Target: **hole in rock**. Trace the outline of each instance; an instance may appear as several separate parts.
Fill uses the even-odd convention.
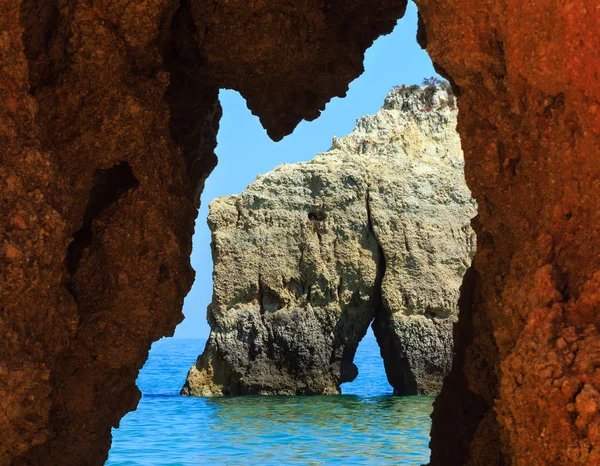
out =
[[[286,464],[308,458],[326,463],[340,460],[339,452],[343,450],[345,463],[426,463],[429,458],[428,446],[432,397],[391,397],[392,390],[385,372],[381,349],[371,328],[360,339],[353,355],[344,358],[345,363],[357,365],[358,377],[341,386],[341,394],[360,396],[292,397],[181,397],[179,393],[188,372],[205,348],[214,316],[209,305],[213,297],[213,265],[211,253],[211,232],[206,224],[209,202],[223,196],[238,195],[260,175],[269,172],[280,165],[308,161],[340,143],[337,137],[351,134],[359,117],[377,114],[390,90],[399,85],[421,85],[424,78],[435,75],[430,59],[416,43],[417,12],[412,2],[393,33],[379,38],[366,54],[364,74],[351,83],[346,98],[332,100],[317,121],[300,123],[293,134],[276,144],[270,140],[256,118],[250,114],[242,97],[234,91],[221,91],[220,99],[223,110],[216,152],[220,162],[205,183],[192,251],[192,265],[196,271],[195,283],[184,304],[185,320],[177,328],[174,338],[160,340],[153,345],[148,361],[140,373],[138,385],[143,395],[137,410],[127,415],[113,432],[113,444],[107,464],[116,465],[132,459],[142,464],[155,462],[158,456],[163,463],[216,463],[243,456],[245,464]],[[259,317],[238,320],[236,340],[241,344],[251,346],[253,361],[259,361],[265,345],[271,345],[271,356],[286,351],[295,351],[295,360],[312,357],[319,347],[305,351],[301,346],[284,347],[282,341],[301,345],[304,338],[302,317],[278,332],[265,332],[262,338],[257,328],[284,313],[289,299],[304,299],[308,310],[337,296],[358,296],[372,307],[367,321],[371,324],[382,303],[382,275],[385,271],[384,254],[376,236],[382,232],[376,211],[382,190],[374,188],[364,199],[366,205],[364,243],[372,251],[365,256],[377,262],[372,271],[377,277],[372,296],[363,296],[351,288],[354,284],[341,281],[330,287],[321,286],[318,277],[307,287],[300,277],[291,277],[274,284],[271,272],[289,258],[282,249],[280,260],[273,260],[254,283],[238,291],[239,302],[231,302],[230,309],[241,316],[246,312],[245,295],[260,290],[257,302]],[[326,247],[331,238],[322,232],[335,220],[329,209],[315,209],[316,201],[304,210],[302,221],[307,223],[315,241],[295,258],[300,268],[317,258],[312,251]],[[233,202],[230,216],[237,226],[254,222],[237,211]],[[354,189],[362,188],[360,177],[347,175],[343,184]],[[271,200],[256,194],[250,204],[259,209]],[[264,216],[265,234],[277,224],[276,216]],[[416,248],[415,237],[400,240],[410,252]],[[231,277],[227,286],[234,287],[245,279],[242,273]],[[369,141],[362,141],[356,148],[362,155],[370,151]],[[418,187],[424,193],[436,188],[435,180]],[[430,112],[434,95],[428,95],[422,112]],[[405,299],[409,308],[418,302],[419,296],[411,296]],[[256,368],[256,374],[268,374],[271,368],[266,366]],[[359,329],[347,327],[361,335],[366,331],[362,321]],[[169,270],[161,270],[161,278],[170,279]],[[430,313],[423,318],[437,321],[437,315]],[[217,370],[221,360],[213,360],[212,370]],[[313,192],[321,191],[325,186],[314,184]],[[378,437],[363,434],[376,432],[386,432]],[[353,368],[343,370],[351,379]],[[260,377],[254,374],[256,386],[260,386]],[[465,265],[456,263],[455,267],[464,271]],[[282,338],[282,332],[295,338]]]
[[[371,328],[369,328],[366,334],[359,343],[353,361],[358,370],[358,376],[352,382],[342,383],[341,388],[342,394],[347,395],[369,396],[390,395],[393,391],[387,379],[384,366],[383,360],[380,354],[380,348]]]
[[[308,216],[309,220],[316,221],[322,221],[326,219],[327,215],[325,212],[321,211],[311,211],[313,212],[309,212]]]

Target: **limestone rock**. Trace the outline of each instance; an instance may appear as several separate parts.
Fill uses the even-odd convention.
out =
[[[383,353],[387,375],[397,394],[436,393],[450,368],[452,353],[452,324],[456,319],[459,284],[474,252],[474,238],[469,223],[476,209],[464,181],[462,155],[455,127],[457,112],[451,92],[434,86],[394,88],[377,114],[361,118],[352,134],[334,141],[331,149],[307,163],[285,164],[256,180],[242,194],[219,198],[211,203],[208,221],[213,235],[214,295],[207,314],[212,329],[204,353],[190,370],[182,394],[203,396],[249,394],[338,394],[340,383],[353,380],[358,372],[352,358],[371,321]]]

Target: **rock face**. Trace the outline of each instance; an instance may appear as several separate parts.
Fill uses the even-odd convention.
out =
[[[516,0],[490,1],[462,0],[458,2],[418,1],[422,18],[420,40],[440,70],[451,77],[460,95],[458,128],[463,144],[466,181],[480,207],[473,226],[477,234],[477,250],[472,270],[465,276],[456,341],[457,357],[435,405],[432,429],[432,465],[577,465],[600,464],[600,220],[598,215],[600,168],[600,58],[598,54],[600,14],[597,1],[556,4],[550,1],[522,2]]]
[[[188,262],[198,194],[215,161],[213,151],[219,116],[218,87],[239,89],[274,138],[282,137],[300,118],[315,118],[331,96],[344,94],[348,83],[362,72],[363,52],[377,36],[389,32],[406,7],[405,0],[206,1],[202,0],[0,0],[0,335],[0,464],[102,464],[110,444],[110,429],[139,399],[135,380],[152,341],[170,333],[181,318],[181,304],[194,276]],[[600,464],[600,345],[599,326],[600,188],[600,74],[600,13],[596,0],[525,2],[521,0],[417,0],[421,23],[418,39],[457,92],[458,128],[464,152],[466,181],[479,205],[476,223],[478,251],[464,281],[455,343],[457,356],[434,409],[431,462],[435,465]],[[403,60],[400,49],[390,60]]]
[[[379,34],[390,32],[406,2],[333,1],[321,9],[321,2],[217,2],[214,6],[203,0],[0,0],[0,281],[0,431],[0,464],[102,464],[107,456],[113,426],[137,404],[140,394],[134,383],[152,342],[171,333],[182,318],[181,306],[195,276],[189,262],[194,222],[203,181],[217,162],[213,152],[220,115],[217,92],[222,86],[240,89],[274,137],[281,137],[303,118],[315,118],[331,97],[344,94],[349,82],[362,72],[363,52]]]
[[[456,318],[459,285],[474,253],[474,235],[468,224],[476,209],[464,182],[461,144],[455,129],[457,112],[451,92],[431,86],[398,87],[389,94],[380,113],[360,119],[355,130],[347,137],[333,140],[333,148],[307,163],[280,166],[251,184],[242,194],[217,199],[211,203],[208,221],[211,229],[214,264],[214,292],[207,316],[212,329],[204,352],[190,371],[182,394],[203,396],[251,394],[338,394],[340,383],[354,380],[358,372],[352,358],[371,321],[382,350],[387,374],[396,394],[438,393],[443,378],[450,369],[452,354],[452,325]]]

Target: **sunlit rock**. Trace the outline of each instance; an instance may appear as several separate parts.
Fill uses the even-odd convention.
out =
[[[383,108],[375,115],[361,118],[352,134],[334,141],[331,149],[306,163],[283,165],[256,180],[242,194],[219,198],[211,203],[208,221],[211,229],[214,264],[214,295],[207,312],[211,330],[205,351],[191,369],[182,393],[201,396],[253,394],[338,394],[340,383],[352,381],[358,372],[352,358],[371,321],[382,352],[389,381],[397,394],[436,394],[441,387],[441,381],[450,368],[452,353],[452,324],[456,319],[459,284],[474,252],[474,234],[468,225],[476,207],[464,182],[462,152],[455,128],[457,111],[449,87],[396,87],[386,98]]]

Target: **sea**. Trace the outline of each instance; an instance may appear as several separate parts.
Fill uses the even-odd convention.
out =
[[[433,397],[395,397],[387,381],[375,337],[367,336],[362,341],[354,358],[360,372],[354,382],[342,384],[342,395],[282,397],[258,396],[203,398],[182,397],[179,393],[189,369],[204,348],[205,339],[162,339],[153,345],[147,362],[141,371],[137,383],[143,394],[137,410],[127,414],[113,433],[113,441],[107,465],[323,465],[333,464],[344,465],[422,465],[428,462],[430,453],[428,447]]]

